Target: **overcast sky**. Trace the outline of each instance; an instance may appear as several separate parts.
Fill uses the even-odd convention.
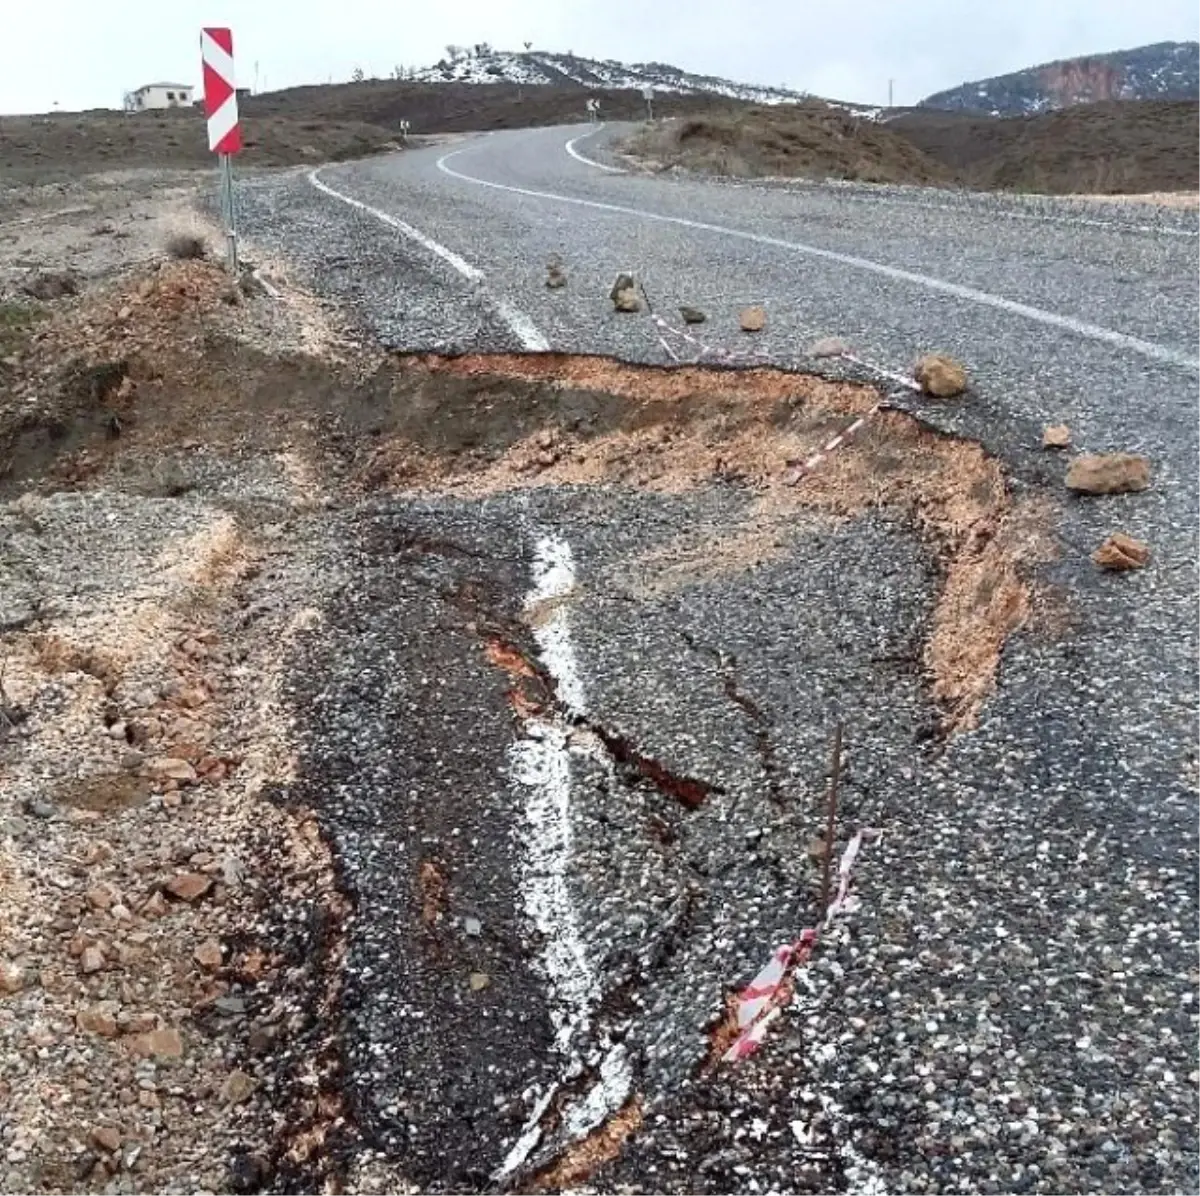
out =
[[[357,65],[369,75],[385,75],[397,64],[423,66],[437,61],[447,43],[490,42],[496,49],[518,49],[526,39],[539,48],[628,61],[659,61],[740,81],[789,86],[829,98],[872,103],[886,102],[888,78],[895,78],[895,102],[906,105],[942,88],[1059,58],[1200,36],[1197,0],[996,0],[980,6],[966,0],[663,0],[440,0],[415,4],[399,0],[145,0],[13,0],[5,5],[0,51],[0,113],[120,106],[123,92],[152,81],[199,83],[198,40],[201,25],[231,25],[242,85],[258,85],[268,88],[346,79]]]

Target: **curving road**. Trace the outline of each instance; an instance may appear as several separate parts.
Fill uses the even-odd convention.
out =
[[[1069,614],[1057,632],[1014,635],[978,728],[928,752],[929,699],[916,662],[940,580],[929,545],[884,512],[833,526],[797,523],[758,565],[659,587],[654,561],[696,561],[749,516],[751,497],[730,486],[673,496],[599,487],[550,487],[480,500],[400,495],[348,512],[337,568],[347,585],[293,691],[307,733],[302,790],[326,820],[358,909],[347,966],[346,1083],[361,1134],[426,1190],[488,1190],[525,1180],[636,1100],[641,1124],[591,1182],[633,1191],[1176,1191],[1196,1188],[1197,226],[1195,214],[859,187],[732,185],[624,173],[606,147],[613,131],[583,127],[501,133],[246,185],[242,202],[250,241],[287,257],[384,340],[409,350],[560,350],[668,362],[649,316],[614,314],[607,293],[618,270],[635,273],[667,321],[683,302],[706,310],[705,343],[788,365],[885,381],[923,351],[946,350],[966,362],[975,388],[965,404],[904,402],[931,425],[979,441],[1002,462],[1014,493],[1043,502],[1060,548],[1036,580]],[[799,996],[756,1058],[711,1078],[698,1069],[722,1001],[813,914],[805,854],[817,832],[826,731],[836,717],[851,726],[845,819],[881,828],[856,874],[862,906],[801,977]],[[1043,424],[1064,421],[1084,449],[1142,451],[1153,461],[1153,487],[1138,496],[1072,501],[1040,439]],[[512,717],[506,675],[480,653],[479,636],[521,644],[557,684],[557,715]],[[1153,545],[1151,568],[1116,578],[1091,565],[1090,549],[1116,526]],[[693,809],[630,764],[629,746],[707,789]],[[808,360],[811,339],[832,333],[850,341],[859,362]],[[768,327],[754,339],[737,330],[738,308],[764,305]],[[569,286],[543,286],[549,255],[561,258]]]

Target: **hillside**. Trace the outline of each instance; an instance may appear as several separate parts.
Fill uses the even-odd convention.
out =
[[[1200,104],[1195,101],[1104,101],[1031,116],[998,119],[978,113],[914,109],[890,119],[887,127],[904,136],[926,155],[955,173],[963,186],[983,190],[995,189],[1056,194],[1082,193],[1115,194],[1160,191],[1196,191],[1200,167]]]
[[[1043,64],[1001,76],[969,83],[925,97],[917,107],[947,110],[964,110],[998,116],[1032,115],[1085,103],[1113,100],[1195,100],[1200,89],[1200,42],[1165,42],[1115,52]]]
[[[522,52],[495,51],[484,42],[472,47],[454,47],[455,52],[433,66],[403,73],[404,78],[413,82],[504,83],[613,90],[638,90],[650,85],[659,93],[686,95],[706,94],[761,104],[794,103],[804,98],[802,93],[782,88],[736,83],[724,78],[695,74],[664,63],[623,64],[614,60],[596,60],[567,53],[555,53],[529,50]]]

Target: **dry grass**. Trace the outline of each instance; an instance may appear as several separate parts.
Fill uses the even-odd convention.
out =
[[[169,236],[165,245],[166,253],[174,260],[204,260],[208,258],[210,250],[207,240],[200,234],[189,232],[178,231]]]

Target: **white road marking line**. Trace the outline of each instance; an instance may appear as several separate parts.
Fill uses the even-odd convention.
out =
[[[519,883],[526,913],[543,939],[542,966],[547,979],[555,1050],[567,1060],[565,1079],[578,1072],[578,1046],[591,1030],[591,1016],[602,995],[601,980],[588,953],[567,881],[572,865],[573,836],[570,811],[571,785],[571,735],[561,719],[534,717],[526,720],[525,735],[509,749],[513,778],[525,787],[525,832],[520,841]],[[526,611],[543,614],[533,632],[543,664],[555,682],[558,701],[569,714],[584,712],[584,689],[570,631],[568,610],[562,601],[576,589],[574,559],[569,543],[560,536],[546,535],[536,543],[532,565],[533,585],[525,600]],[[578,1104],[568,1110],[563,1123],[572,1139],[589,1132],[625,1103],[634,1079],[624,1046],[604,1042],[601,1053],[588,1058],[600,1076]],[[521,1166],[543,1136],[540,1122],[561,1082],[544,1094],[493,1178],[503,1179]]]
[[[789,178],[785,176],[770,176],[747,181],[722,179],[721,185],[737,188],[761,189],[767,191],[815,192],[852,200],[934,211],[974,213],[989,218],[1001,218],[1063,224],[1140,234],[1157,234],[1194,239],[1200,236],[1200,231],[1162,226],[1134,224],[1119,221],[1095,219],[1083,216],[1020,211],[1002,206],[975,210],[967,204],[940,203],[927,200],[910,199],[873,190],[877,185],[830,180],[815,181]],[[996,198],[992,192],[965,191],[964,196],[985,201]]]
[[[566,142],[565,148],[568,155],[586,165],[612,174],[628,174],[624,169],[599,162],[584,155],[575,148],[580,141],[592,136],[606,126],[602,123],[596,127]]]
[[[531,352],[545,352],[550,350],[550,343],[528,316],[506,299],[490,291],[486,286],[484,273],[461,256],[402,220],[339,191],[324,182],[319,176],[319,170],[312,170],[307,176],[309,181],[317,190],[370,215],[393,228],[445,262],[465,279],[475,285],[483,301],[491,307],[516,337],[523,348]]]
[[[873,260],[730,227],[609,203],[498,183],[464,174],[449,167],[446,162],[466,150],[457,150],[438,158],[437,166],[442,172],[461,181],[505,192],[714,233],[787,250],[868,272],[1021,317],[1166,364],[1200,374],[1200,361],[1182,352],[1126,334],[949,281],[890,266]]]

